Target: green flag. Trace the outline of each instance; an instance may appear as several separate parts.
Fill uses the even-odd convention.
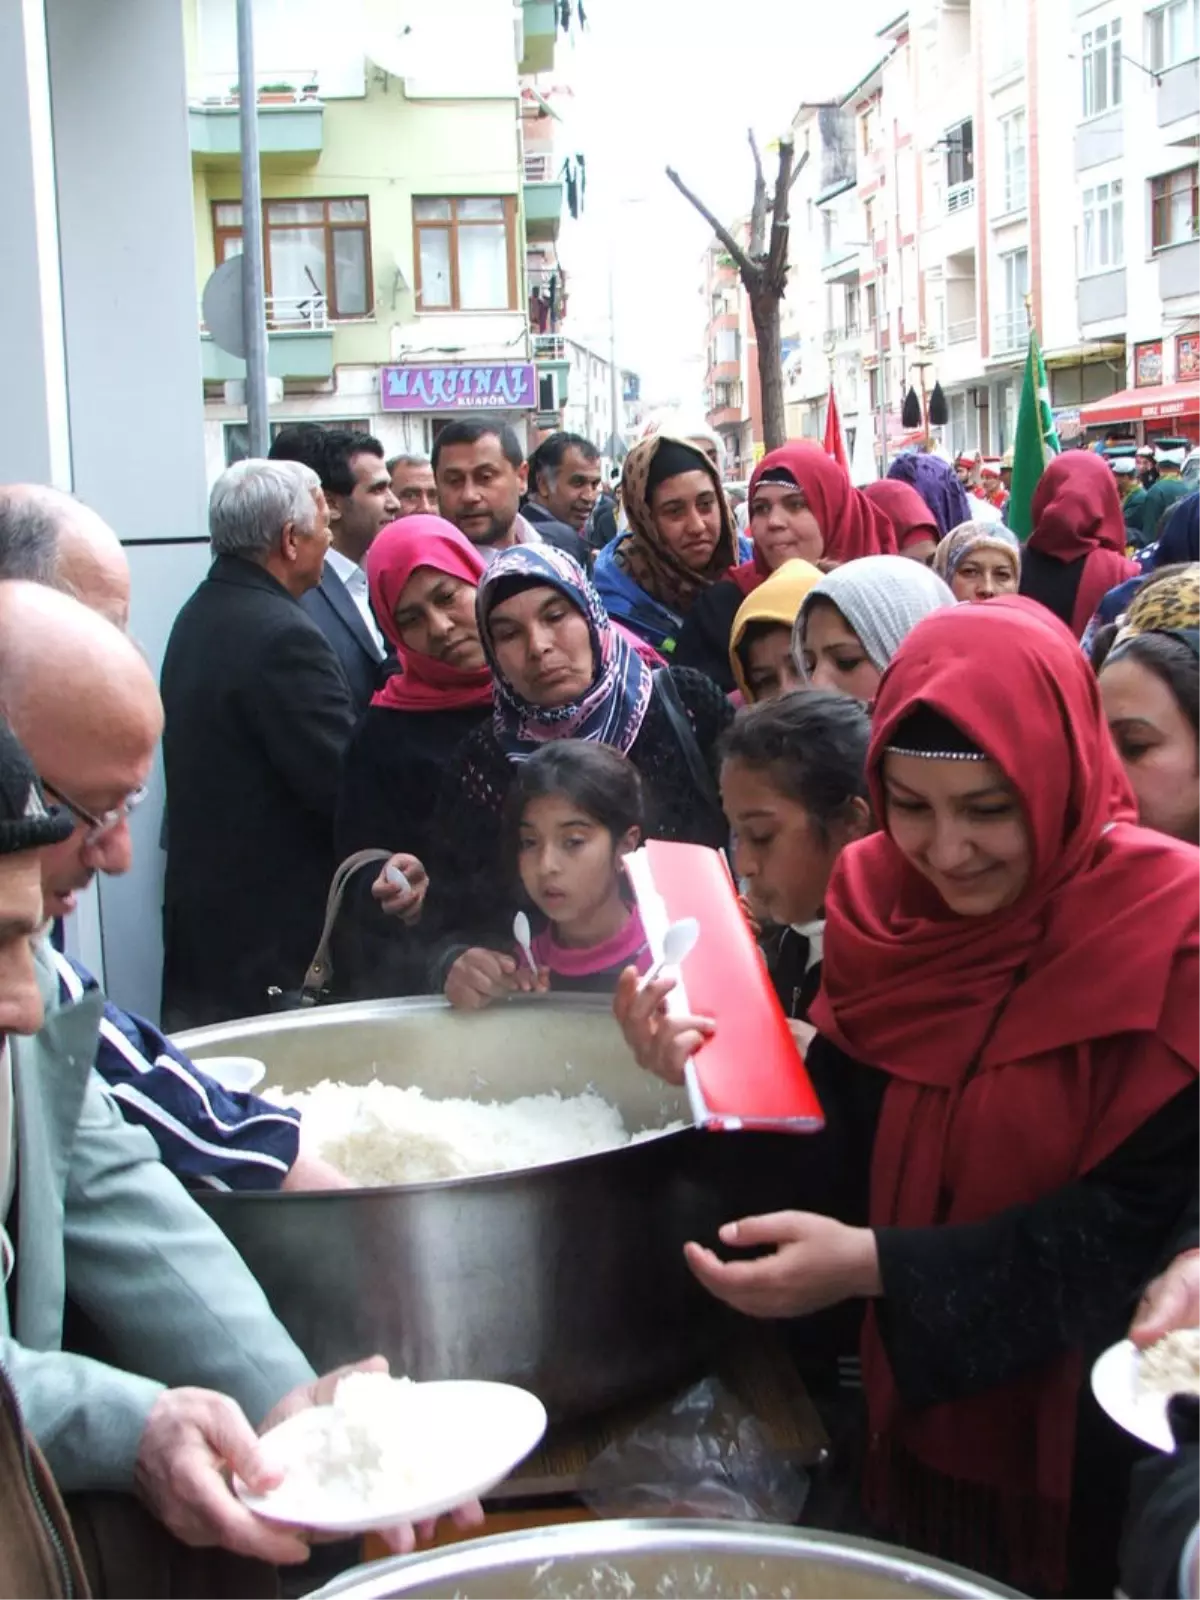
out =
[[[1039,480],[1050,457],[1061,452],[1051,409],[1047,376],[1035,333],[1031,331],[1015,435],[1011,489],[1006,518],[1009,527],[1024,543],[1032,532],[1032,500]]]

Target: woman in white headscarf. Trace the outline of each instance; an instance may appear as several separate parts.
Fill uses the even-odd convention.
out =
[[[957,604],[953,593],[943,580],[919,563],[897,555],[877,555],[854,560],[825,575],[804,599],[793,629],[792,654],[799,674],[810,685],[845,693],[869,705],[873,701],[882,675],[901,644],[917,623],[936,610]]]

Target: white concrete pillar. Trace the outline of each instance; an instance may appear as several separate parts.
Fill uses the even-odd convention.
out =
[[[4,220],[0,230],[0,351],[4,352],[5,382],[0,387],[0,482],[34,481],[70,487],[70,447],[64,354],[54,167],[45,21],[41,0],[9,0],[0,7],[0,193],[4,198]]]
[[[171,621],[208,566],[202,396],[182,6],[165,0],[45,0],[70,438],[71,488],[117,528],[134,569],[131,629],[158,672]],[[106,988],[125,1007],[158,1016],[161,962],[162,770],[156,766],[150,799],[133,820],[134,866],[127,878],[104,880],[100,894]]]

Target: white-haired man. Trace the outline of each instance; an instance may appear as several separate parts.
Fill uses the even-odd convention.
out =
[[[161,683],[166,720],[163,745],[167,798],[167,859],[164,898],[163,1023],[172,1029],[262,1012],[270,1008],[270,990],[297,988],[319,939],[325,900],[334,866],[333,820],[343,753],[356,719],[346,678],[329,642],[298,602],[319,583],[330,538],[326,505],[316,473],[297,462],[249,459],[229,468],[215,483],[208,506],[214,565],[175,620],[164,660]]]

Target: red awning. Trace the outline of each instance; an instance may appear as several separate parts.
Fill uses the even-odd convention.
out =
[[[1149,422],[1185,417],[1200,417],[1200,385],[1185,383],[1126,390],[1082,407],[1080,411],[1081,425],[1086,428],[1121,422]]]

